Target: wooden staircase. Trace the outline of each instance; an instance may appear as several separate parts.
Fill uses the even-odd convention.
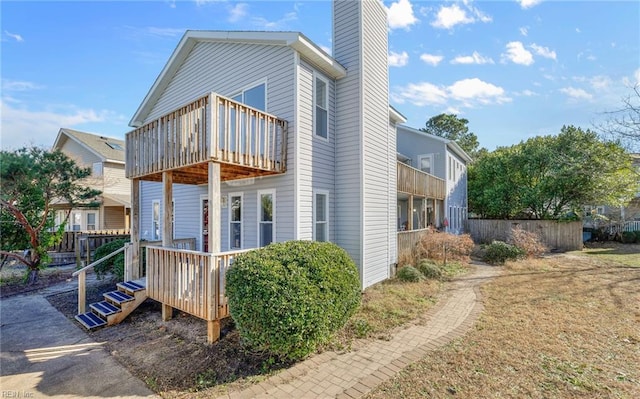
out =
[[[103,301],[90,304],[90,311],[88,312],[76,315],[75,319],[85,327],[90,330],[107,325],[114,325],[121,322],[142,303],[147,299],[146,279],[123,282],[117,284],[117,290],[105,293]]]

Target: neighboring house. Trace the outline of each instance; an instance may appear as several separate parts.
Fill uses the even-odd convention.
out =
[[[433,135],[400,124],[397,129],[397,149],[399,158],[403,159],[405,163],[444,181],[444,192],[436,196],[414,198],[413,203],[414,214],[413,226],[417,223],[419,227],[432,226],[438,228],[444,228],[448,231],[458,234],[464,230],[464,222],[467,218],[468,205],[467,192],[467,164],[472,160],[458,144],[454,141]],[[399,195],[398,200],[398,207],[399,223],[407,223],[407,208],[410,201]]]
[[[129,229],[130,195],[131,186],[129,181],[125,176],[125,166],[124,162],[125,154],[124,141],[119,139],[105,137],[98,135],[65,128],[61,128],[53,145],[52,150],[60,150],[76,162],[79,166],[92,168],[92,175],[84,180],[83,184],[101,191],[101,195],[96,199],[99,204],[99,208],[90,208],[72,209],[66,228],[69,231],[80,231]],[[64,220],[69,210],[64,204],[59,203],[55,205],[59,209],[56,214],[56,221],[58,225]]]
[[[460,203],[444,199],[449,188],[455,194],[466,174],[459,169],[447,182],[397,162],[396,127],[407,120],[389,105],[387,26],[386,11],[381,1],[333,1],[333,56],[298,32],[187,31],[129,123],[136,129],[126,135],[126,176],[132,180],[132,262],[127,275],[133,279],[141,275],[138,259],[140,240],[162,240],[162,247],[147,246],[147,295],[163,303],[163,318],[167,318],[174,307],[209,321],[209,340],[216,340],[219,332],[218,320],[228,314],[224,292],[224,271],[235,254],[277,241],[296,240],[332,241],[345,249],[358,266],[362,289],[389,278],[397,261],[398,200],[411,197],[437,201],[441,211],[431,216],[435,225],[444,221],[446,207],[466,209],[466,195]],[[444,143],[424,151],[465,162],[452,145]],[[196,253],[174,249],[175,239],[196,237]]]

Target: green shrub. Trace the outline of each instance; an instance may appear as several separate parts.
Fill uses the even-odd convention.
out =
[[[638,230],[636,231],[635,232],[636,243],[640,243],[640,230]]]
[[[630,231],[623,231],[621,235],[621,242],[626,244],[628,243],[632,243],[636,242],[636,232]]]
[[[513,245],[511,245],[501,241],[494,241],[489,245],[487,246],[485,254],[483,260],[488,263],[496,265],[499,264],[504,264],[508,260],[517,260],[522,258],[526,256],[525,251]]]
[[[418,269],[422,274],[423,276],[429,279],[440,279],[442,276],[442,271],[439,266],[432,262],[426,259],[424,259],[419,262]]]
[[[226,290],[231,315],[234,320],[244,344],[259,350],[267,351],[285,360],[295,360],[300,359],[315,351],[318,345],[328,342],[335,331],[344,326],[360,305],[361,293],[358,270],[354,262],[344,250],[332,243],[307,241],[291,241],[283,243],[273,243],[266,247],[237,256],[226,277]]]
[[[93,268],[100,279],[109,272],[113,273],[121,282],[124,278],[124,253],[122,252],[115,256],[100,263]],[[129,241],[124,239],[118,239],[102,245],[95,250],[94,259],[97,260],[102,258],[123,247]]]
[[[419,270],[414,267],[410,265],[405,265],[400,268],[397,272],[396,276],[400,281],[407,282],[418,282],[425,279],[425,277]]]

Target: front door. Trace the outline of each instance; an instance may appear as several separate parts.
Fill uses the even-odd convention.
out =
[[[208,243],[208,199],[202,199],[201,207],[202,211],[202,248],[203,252],[209,252]]]

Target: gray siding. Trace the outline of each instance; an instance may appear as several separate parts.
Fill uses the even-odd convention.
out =
[[[267,112],[289,121],[288,152],[288,172],[282,175],[221,184],[221,196],[227,196],[232,192],[243,192],[243,248],[257,247],[258,214],[257,209],[257,190],[276,189],[276,241],[295,239],[294,222],[295,212],[294,181],[296,127],[294,116],[295,87],[292,83],[295,77],[295,53],[290,47],[215,42],[200,42],[195,46],[177,71],[145,121],[146,123],[183,105],[206,93],[213,92],[230,96],[254,84],[266,81],[267,93]],[[174,185],[174,201],[176,205],[176,238],[197,237],[197,247],[201,248],[200,196],[207,194],[206,187]],[[142,191],[141,228],[141,238],[145,238],[145,232],[149,235],[151,227],[151,200],[156,199],[162,200],[161,184],[157,188],[146,182]],[[229,247],[228,209],[221,209],[221,249],[225,252]]]
[[[337,128],[336,146],[337,242],[348,251],[360,267],[362,289],[388,278],[390,262],[393,256],[392,243],[396,236],[392,221],[395,217],[391,210],[395,205],[395,200],[389,193],[389,180],[395,177],[395,168],[391,163],[391,158],[395,156],[395,131],[389,128],[386,10],[380,1],[335,1],[334,6],[334,54],[337,61],[347,68],[347,76],[337,82],[336,124]]]
[[[397,136],[397,151],[411,159],[411,166],[419,168],[419,155],[433,154],[433,170],[431,174],[443,179],[447,178],[447,156],[446,144],[441,140],[434,138],[427,134],[416,133],[413,129],[409,130],[409,128],[403,126],[399,126]]]

